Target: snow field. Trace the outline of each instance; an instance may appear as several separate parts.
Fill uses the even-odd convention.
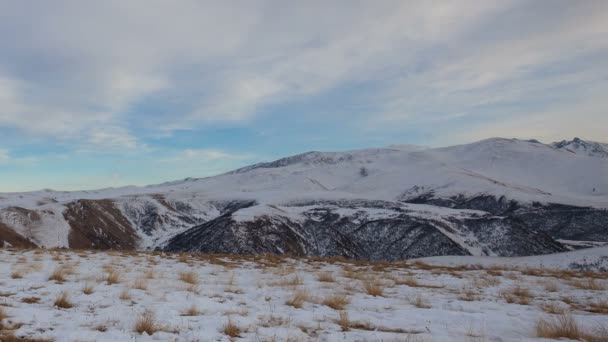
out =
[[[526,341],[543,340],[536,336],[555,321],[571,319],[582,333],[601,341],[608,336],[608,274],[498,265],[447,266],[422,262],[378,263],[349,262],[342,260],[282,258],[270,256],[247,257],[129,252],[107,252],[52,250],[0,250],[0,341],[14,337],[55,341],[314,341]]]

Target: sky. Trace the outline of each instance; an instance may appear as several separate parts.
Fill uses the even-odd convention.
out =
[[[210,176],[256,162],[266,161],[311,150],[334,151],[402,144],[445,146],[495,137],[535,138],[546,143],[576,137],[608,143],[608,1],[535,0],[381,1],[336,0],[328,1],[77,0],[0,0],[0,193],[43,189],[70,190],[152,184],[185,178]]]

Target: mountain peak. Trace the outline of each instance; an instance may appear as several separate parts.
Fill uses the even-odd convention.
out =
[[[560,142],[556,142],[552,144],[553,147],[573,153],[586,155],[594,157],[608,158],[608,144],[584,140],[576,137],[569,141],[567,140],[563,140]]]

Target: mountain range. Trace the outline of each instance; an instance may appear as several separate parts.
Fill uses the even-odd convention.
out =
[[[213,177],[188,179],[143,187],[129,187],[69,192],[46,190],[33,192],[0,194],[0,246],[126,249],[253,254],[267,253],[380,260],[392,260],[447,255],[523,256],[545,254],[608,244],[608,144],[576,139],[549,144],[533,140],[492,138],[468,144],[438,148],[402,145],[342,152],[309,152],[265,163],[256,164]]]

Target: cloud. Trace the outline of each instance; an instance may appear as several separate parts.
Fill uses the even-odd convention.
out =
[[[180,100],[177,104],[192,108],[165,118],[159,129],[191,128],[209,122],[251,120],[263,106],[315,94],[352,80],[370,78],[381,69],[383,62],[406,62],[425,44],[451,37],[475,22],[458,20],[465,13],[474,18],[490,13],[503,5],[464,1],[456,5],[446,2],[430,4],[397,1],[380,4],[366,4],[311,2],[294,6],[272,1],[257,1],[236,5],[230,2],[204,3],[193,1],[181,1],[179,6],[161,1],[106,1],[84,6],[78,2],[62,1],[31,11],[31,1],[1,4],[0,38],[4,42],[0,62],[9,76],[20,80],[28,89],[14,95],[19,111],[2,110],[2,125],[11,125],[40,135],[45,132],[75,135],[96,122],[116,126],[127,120],[129,108],[156,94]],[[45,124],[31,124],[32,119],[41,119]],[[18,40],[11,32],[21,32]]]
[[[306,114],[329,122],[333,116],[359,125],[360,131],[391,129],[492,116],[505,118],[513,106],[539,106],[562,99],[557,94],[566,94],[606,86],[608,51],[608,4],[604,2],[538,1],[432,1],[334,2],[310,1],[292,5],[277,1],[222,2],[180,1],[179,5],[160,0],[102,1],[86,4],[65,0],[42,4],[26,1],[0,2],[0,127],[14,128],[33,136],[43,136],[87,149],[124,148],[129,151],[146,145],[142,141],[147,135],[247,123],[262,119],[271,106],[312,102],[317,97],[347,88],[359,89],[350,96],[341,96],[329,116],[313,112]],[[282,115],[295,115],[287,108]],[[365,108],[350,113],[349,108]]]
[[[218,160],[227,161],[232,161],[247,160],[252,159],[256,156],[249,154],[235,154],[213,149],[186,149],[181,151],[172,157],[163,159],[163,161],[168,162],[192,162],[196,161],[199,162],[220,161]]]
[[[514,112],[509,120],[480,123],[464,128],[456,129],[450,139],[441,141],[444,144],[456,142],[464,143],[489,137],[495,137],[499,136],[513,138],[527,139],[534,138],[544,142],[553,142],[576,137],[601,142],[608,142],[608,134],[605,128],[608,124],[608,99],[601,96],[600,91],[578,98],[575,102],[562,106],[553,105],[534,112]],[[585,112],[585,119],[581,120],[578,112]],[[566,131],[569,135],[563,135]]]

